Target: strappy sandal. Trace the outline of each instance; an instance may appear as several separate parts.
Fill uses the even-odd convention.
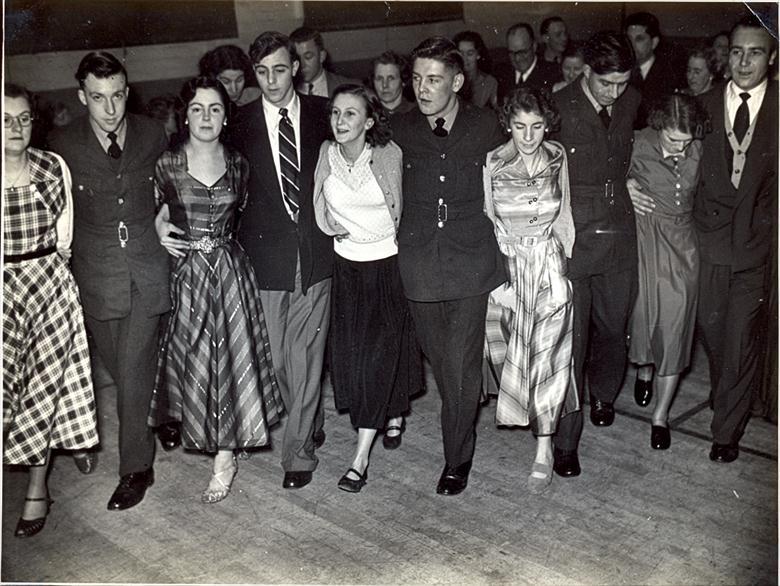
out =
[[[201,499],[203,503],[212,504],[222,501],[229,495],[234,478],[237,472],[238,466],[234,456],[232,462],[232,466],[227,467],[221,471],[212,473],[209,484],[202,494]]]
[[[26,502],[46,502],[46,512],[43,517],[30,520],[23,519],[21,516],[19,519],[15,531],[15,537],[20,538],[25,538],[33,536],[40,532],[44,526],[51,507],[54,501],[48,497],[33,498],[29,497],[24,498]]]
[[[544,492],[551,483],[552,479],[553,463],[546,464],[535,462],[532,465],[532,473],[529,475],[527,483],[528,490],[533,494],[540,494]],[[544,474],[543,477],[534,476],[533,473]]]

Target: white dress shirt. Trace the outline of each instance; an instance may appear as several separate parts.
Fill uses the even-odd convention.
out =
[[[268,135],[268,139],[271,147],[277,176],[279,183],[280,191],[284,194],[279,159],[279,124],[281,120],[280,108],[270,103],[263,96],[262,103]],[[288,117],[290,120],[294,131],[296,144],[296,150],[299,170],[301,165],[300,136],[300,101],[297,93],[294,93],[292,98],[288,104],[284,106],[288,111]],[[287,201],[283,198],[284,204],[290,217],[294,220],[294,215],[289,207]]]

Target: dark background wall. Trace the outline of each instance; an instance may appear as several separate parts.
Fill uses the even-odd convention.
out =
[[[333,17],[326,29],[341,21],[342,30],[329,30],[323,33],[334,69],[354,77],[365,78],[371,58],[388,49],[408,53],[421,39],[434,34],[449,36],[467,28],[481,33],[497,60],[505,60],[504,34],[507,27],[522,20],[531,24],[537,31],[542,19],[555,14],[564,18],[574,39],[583,40],[597,30],[619,28],[627,13],[645,9],[658,15],[669,48],[687,47],[695,40],[729,28],[745,9],[742,3],[574,2],[450,2],[442,3],[324,2],[233,0],[122,0],[9,0],[6,4],[6,78],[39,93],[45,101],[61,101],[78,111],[73,74],[86,49],[102,48],[111,50],[126,63],[137,104],[162,93],[178,93],[182,81],[197,73],[197,61],[204,52],[222,43],[234,43],[244,48],[263,30],[277,30],[287,33],[326,10]]]

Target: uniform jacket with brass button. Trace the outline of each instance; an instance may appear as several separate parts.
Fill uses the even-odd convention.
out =
[[[605,127],[596,110],[586,95],[579,78],[552,96],[561,116],[560,129],[553,137],[565,146],[568,159],[572,211],[577,236],[569,266],[569,277],[573,279],[589,275],[637,268],[635,221],[633,209],[626,185],[626,178],[629,171],[635,120],[642,96],[630,85],[613,105],[609,130]]]
[[[403,150],[403,186],[404,208],[398,233],[398,263],[406,294],[409,299],[423,302],[461,299],[489,292],[506,280],[505,266],[497,244],[492,224],[484,213],[483,168],[487,152],[505,142],[506,138],[493,112],[461,101],[457,115],[447,138],[434,135],[427,119],[418,109],[392,117],[393,139]]]
[[[146,117],[127,114],[127,131],[122,156],[117,160],[108,156],[95,135],[86,115],[52,134],[50,141],[51,148],[63,157],[70,168],[73,180],[74,222],[72,250],[72,270],[79,286],[84,312],[98,320],[119,319],[129,314],[131,305],[131,290],[134,285],[139,292],[142,305],[149,316],[162,314],[170,309],[168,255],[160,244],[154,227],[155,207],[153,180],[156,160],[167,147],[166,135],[160,124]],[[120,222],[124,225],[122,240],[127,239],[124,248],[120,241]]]
[[[402,210],[402,150],[392,141],[385,145],[372,147],[370,166],[372,173],[381,189],[389,212],[397,231],[399,226]],[[349,233],[333,216],[327,207],[323,191],[323,184],[331,172],[328,155],[328,150],[333,143],[325,140],[320,149],[319,159],[315,172],[314,207],[318,226],[326,234],[335,236]]]

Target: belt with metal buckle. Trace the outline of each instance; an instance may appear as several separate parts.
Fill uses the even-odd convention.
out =
[[[221,236],[217,237],[205,236],[197,240],[190,241],[190,248],[193,250],[197,250],[209,255],[215,249],[230,242],[230,236]]]

